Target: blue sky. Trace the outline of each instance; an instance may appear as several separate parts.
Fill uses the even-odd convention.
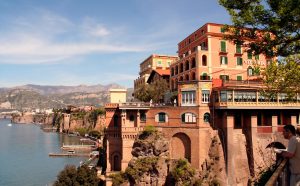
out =
[[[177,55],[177,44],[188,35],[207,22],[224,23],[230,23],[230,18],[225,9],[219,5],[217,0],[111,0],[107,1],[101,0],[1,0],[0,6],[0,87],[9,87],[27,84],[52,85],[77,85],[84,84],[88,85],[117,83],[126,87],[133,87],[133,80],[138,78],[139,64],[153,53],[160,54]]]

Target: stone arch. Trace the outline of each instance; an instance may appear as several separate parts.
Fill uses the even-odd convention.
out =
[[[114,152],[113,154],[112,152],[111,159],[111,170],[114,171],[121,171],[121,154],[118,152]]]
[[[181,133],[177,133],[174,135],[172,137],[170,145],[170,154],[172,159],[181,159],[185,158],[186,159],[190,162],[191,162],[191,141],[189,137],[184,133],[180,132]]]

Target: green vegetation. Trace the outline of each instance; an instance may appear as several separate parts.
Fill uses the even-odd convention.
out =
[[[287,95],[288,100],[292,100],[295,99],[296,93],[300,91],[300,85],[299,87],[300,79],[300,55],[293,55],[295,56],[290,56],[278,62],[272,62],[265,70],[263,74],[264,79],[264,84],[265,84],[267,88],[263,92],[267,97],[272,98],[277,98],[277,94],[280,93],[286,93]]]
[[[152,98],[152,102],[157,103],[164,99],[163,98],[165,94],[169,89],[169,87],[167,81],[163,79],[160,79],[156,81],[150,84],[151,85],[145,84],[143,85],[138,89],[134,92],[134,96],[138,99],[145,102],[149,102]]]
[[[119,185],[122,183],[128,182],[128,180],[135,183],[135,182],[140,180],[141,177],[144,173],[153,171],[155,168],[158,161],[158,157],[143,157],[145,158],[140,158],[136,160],[133,164],[129,165],[126,169],[125,172],[122,172],[111,175],[111,177],[113,180],[113,185]]]
[[[80,119],[84,119],[84,118],[86,114],[86,112],[84,111],[77,111],[79,112],[75,112],[71,113],[71,119],[75,120]]]
[[[157,134],[158,131],[157,130],[154,126],[150,125],[146,125],[148,126],[145,126],[143,131],[142,132],[139,136],[139,139],[145,139],[149,136],[153,134]]]
[[[174,168],[171,172],[170,171],[172,178],[176,181],[174,182],[179,183],[182,185],[186,186],[193,185],[193,178],[195,174],[195,169],[193,169],[187,161],[188,160],[183,159],[179,159]],[[201,184],[201,182],[200,180],[196,180],[197,184]]]
[[[89,169],[87,166],[83,166],[76,168],[75,166],[71,165],[67,165],[59,174],[57,177],[57,179],[54,184],[54,186],[67,186],[72,185],[77,186],[75,185],[92,186],[96,186],[99,184],[99,180],[98,180],[96,171],[94,170]]]
[[[280,56],[287,56],[300,53],[300,19],[299,15],[300,11],[300,0],[283,0],[279,1],[261,0],[219,0],[219,3],[226,8],[230,15],[233,23],[233,26],[227,26],[223,29],[231,33],[226,37],[237,44],[241,44],[249,48],[249,52],[254,52],[255,55],[262,53],[269,57]],[[246,30],[243,28],[249,28]]]
[[[88,135],[93,137],[99,139],[102,135],[99,131],[93,130],[91,131],[89,131]]]
[[[275,170],[275,165],[274,165],[270,167],[268,167],[264,170],[259,173],[259,176],[257,180],[255,180],[253,184],[256,186],[258,186],[265,185],[273,174]]]

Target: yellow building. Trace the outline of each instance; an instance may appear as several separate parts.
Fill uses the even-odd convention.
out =
[[[171,64],[179,59],[178,58],[177,56],[164,55],[152,54],[140,64],[140,70],[138,80],[137,78],[134,82],[134,90],[136,90],[142,85],[146,84],[149,77],[153,69],[154,70],[158,69],[165,70],[169,70]]]

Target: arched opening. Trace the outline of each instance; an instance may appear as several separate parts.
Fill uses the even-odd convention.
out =
[[[112,156],[112,171],[121,171],[121,159],[119,153],[114,153]]]
[[[140,121],[141,121],[145,122],[146,120],[146,113],[142,112],[140,114]]]
[[[189,70],[189,61],[187,60],[185,64],[185,70]]]
[[[202,57],[202,66],[207,66],[207,57],[208,56],[204,55]]]
[[[189,75],[187,73],[185,76],[185,80],[188,81],[189,81]]]
[[[196,62],[195,58],[192,58],[192,67],[190,68],[195,68],[196,66]]]
[[[129,119],[132,123],[134,120],[134,115],[131,114],[129,117]]]
[[[171,144],[170,152],[171,150],[171,158],[174,159],[181,159],[185,158],[186,159],[190,162],[191,162],[191,141],[189,137],[186,134],[182,133],[177,133],[172,137],[171,141],[170,146]]]
[[[183,62],[182,64],[181,62],[180,67],[179,69],[181,70],[179,70],[181,74],[182,71],[183,73]]]
[[[175,75],[178,74],[178,66],[176,66],[175,69]]]
[[[174,68],[171,68],[171,76],[174,76]]]
[[[183,81],[183,76],[181,76],[179,80],[179,81]]]
[[[191,77],[192,75],[191,80],[196,80],[196,76],[195,72],[192,72]]]
[[[205,113],[203,117],[204,124],[205,123],[209,123],[210,121],[210,114],[209,113]]]

